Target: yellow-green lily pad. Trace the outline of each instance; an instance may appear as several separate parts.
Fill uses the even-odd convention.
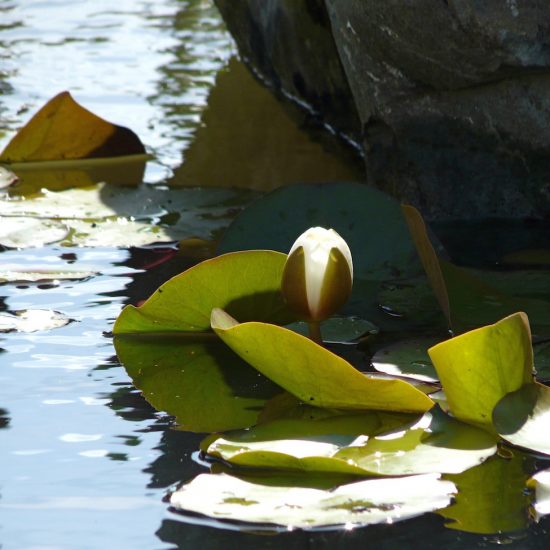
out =
[[[428,350],[446,395],[450,412],[458,419],[484,428],[494,433],[492,418],[493,409],[500,399],[510,392],[515,391],[533,379],[533,355],[528,317],[520,312],[505,318],[495,324],[476,329],[436,345]]]
[[[267,400],[282,391],[243,361],[228,348],[214,338],[206,339],[167,337],[137,338],[133,336],[118,336],[113,340],[118,357],[136,386],[151,405],[176,417],[176,421],[181,428],[195,432],[223,431],[254,425]]]
[[[245,322],[240,324],[223,310],[217,308],[212,311],[211,321],[212,327],[221,339],[242,358],[273,381],[306,403],[319,407],[361,410],[375,409],[408,412],[424,412],[433,406],[433,401],[423,393],[403,380],[381,380],[368,377],[361,373],[345,360],[307,338],[287,329],[272,324],[257,322]]]
[[[122,311],[113,328],[113,334],[158,332],[202,332],[210,330],[210,316],[212,309],[218,307],[225,308],[232,314],[246,320],[270,321],[285,324],[294,320],[284,304],[280,289],[281,275],[287,255],[272,251],[247,251],[223,255],[203,262],[174,277],[157,289],[151,297],[140,307],[128,306]]]
[[[222,459],[238,467],[361,475],[404,475],[447,472],[457,473],[477,465],[496,452],[495,438],[483,431],[450,418],[437,408],[418,419],[384,413],[340,414],[318,418],[285,419],[277,420],[245,430],[209,439],[206,451],[209,455]]]

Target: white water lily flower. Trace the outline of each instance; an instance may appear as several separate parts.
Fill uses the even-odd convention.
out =
[[[346,301],[351,293],[353,277],[353,264],[350,250],[346,242],[335,230],[318,227],[313,227],[304,232],[296,241],[290,250],[282,278],[282,293],[288,305],[300,318],[309,322],[318,322],[328,318],[338,310]]]

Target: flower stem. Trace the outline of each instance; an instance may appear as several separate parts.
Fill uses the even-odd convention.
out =
[[[320,345],[323,345],[323,343],[320,326],[320,322],[314,321],[308,323],[309,331],[309,335],[310,339]]]

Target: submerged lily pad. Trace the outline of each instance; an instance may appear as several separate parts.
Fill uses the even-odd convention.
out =
[[[23,248],[38,247],[63,240],[68,235],[69,231],[65,224],[51,220],[22,217],[0,216],[0,245],[9,248]]]
[[[117,355],[136,387],[142,391],[143,395],[155,408],[175,416],[178,424],[182,429],[195,432],[222,431],[250,426],[256,423],[258,415],[267,401],[282,390],[263,377],[222,344],[214,339],[193,340],[158,336],[153,339],[140,339],[133,337],[115,337],[114,342]]]
[[[416,338],[397,342],[381,349],[376,352],[372,358],[371,362],[375,369],[386,374],[413,378],[417,380],[428,382],[437,382],[439,379],[428,354],[427,350],[439,341],[432,338]]]
[[[364,525],[402,520],[446,506],[455,492],[454,483],[440,480],[438,475],[413,476],[395,479],[366,480],[344,485],[332,490],[324,490],[300,487],[277,486],[252,483],[227,475],[202,474],[173,493],[170,498],[170,503],[176,510],[186,513],[197,513],[217,519],[282,526],[286,528],[309,528],[325,526],[341,526]]]
[[[495,438],[483,431],[454,420],[435,408],[435,410],[412,422],[408,417],[375,412],[352,415],[340,415],[309,419],[286,419],[278,420],[211,440],[206,450],[208,454],[222,459],[236,466],[244,467],[360,475],[403,475],[433,473],[458,473],[477,465],[496,452]]]
[[[525,528],[528,522],[528,497],[525,492],[526,476],[523,457],[519,454],[515,453],[507,458],[495,456],[480,465],[459,474],[445,475],[444,478],[456,484],[458,492],[451,506],[438,512],[449,521],[445,526],[451,529],[480,534],[495,534],[515,532]]]
[[[224,307],[233,314],[247,320],[261,320],[286,323],[294,319],[285,306],[280,290],[281,275],[287,255],[271,251],[248,251],[223,255],[203,262],[174,277],[164,284],[140,307],[128,306],[122,311],[113,328],[113,334],[159,332],[198,332],[210,330],[210,316],[213,308]]]
[[[501,398],[533,380],[533,356],[528,318],[524,313],[516,313],[494,324],[474,330],[436,345],[428,350],[446,395],[450,411],[456,418],[465,422],[480,426],[493,432],[492,415],[493,409]]]
[[[357,370],[348,362],[307,338],[287,329],[267,323],[253,322],[238,323],[223,310],[217,308],[212,311],[211,325],[220,338],[240,356],[263,374],[306,403],[320,407],[362,410],[372,409],[408,412],[424,412],[433,406],[431,399],[411,385],[401,380],[380,380],[367,377]]]
[[[12,313],[0,312],[0,332],[10,332],[14,331],[23,332],[33,332],[58,328],[67,325],[71,320],[65,315],[59,312],[48,310],[34,309],[36,310],[19,310]]]
[[[495,407],[493,413],[493,421],[497,431],[502,438],[513,444],[533,451],[550,455],[550,439],[549,435],[550,415],[550,388],[538,383],[530,383],[523,386],[519,389],[508,394],[501,399]]]

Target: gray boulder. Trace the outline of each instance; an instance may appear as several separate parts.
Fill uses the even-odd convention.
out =
[[[415,205],[431,219],[466,219],[492,217],[550,218],[550,50],[550,3],[540,0],[399,0],[216,0],[243,53],[255,69],[279,89],[314,109],[327,125],[361,142],[365,155],[368,181]]]

